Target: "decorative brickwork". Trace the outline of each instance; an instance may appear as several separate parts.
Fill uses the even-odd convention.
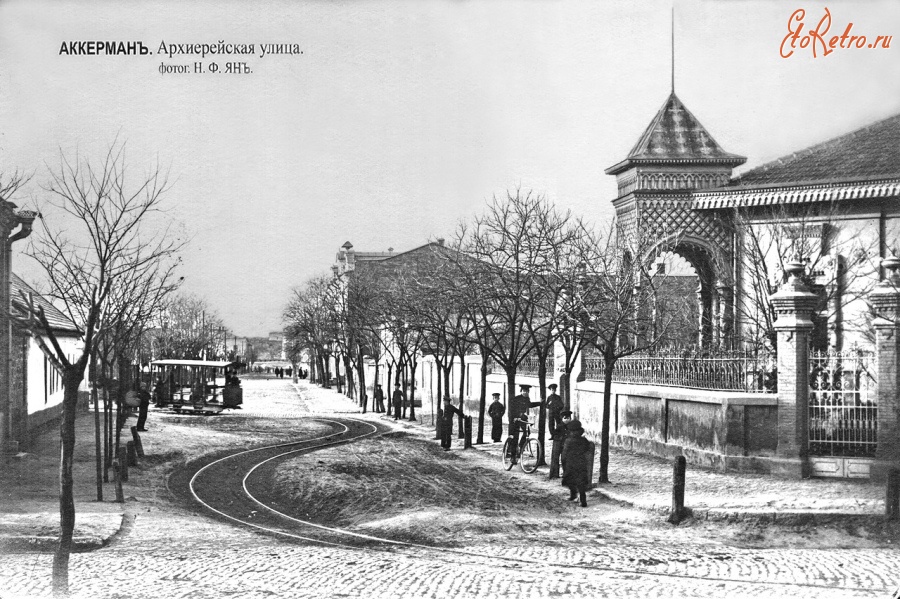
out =
[[[900,276],[895,272],[900,263],[896,259],[884,260],[884,266],[892,271],[890,275],[876,287],[868,297],[877,315],[873,322],[876,333],[878,427],[878,445],[876,451],[876,461],[871,470],[871,478],[884,479],[889,468],[896,467],[900,460],[900,423],[898,419],[900,408],[898,397],[900,386],[898,379],[898,360],[900,356]]]

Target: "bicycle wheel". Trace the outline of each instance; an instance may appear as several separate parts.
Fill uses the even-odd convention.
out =
[[[530,438],[527,442],[523,449],[520,462],[522,470],[526,473],[532,473],[537,469],[541,455],[541,447],[538,440]]]
[[[501,457],[503,465],[506,470],[511,470],[514,463],[513,456],[514,447],[514,443],[512,437],[510,437],[505,441],[502,452]]]

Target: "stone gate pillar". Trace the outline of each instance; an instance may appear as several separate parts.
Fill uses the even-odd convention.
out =
[[[882,480],[886,478],[887,470],[900,466],[900,423],[898,423],[898,413],[900,409],[898,375],[898,365],[900,342],[900,274],[896,271],[900,265],[900,260],[892,257],[881,261],[888,274],[869,295],[869,299],[874,309],[876,316],[872,323],[876,332],[877,388],[876,398],[877,404],[877,440],[876,459],[872,466],[870,474],[873,479]]]
[[[777,333],[777,375],[778,397],[776,469],[782,473],[798,477],[809,477],[808,450],[808,397],[809,389],[808,340],[813,327],[811,316],[818,302],[818,297],[809,291],[799,278],[804,268],[802,263],[792,262],[785,266],[790,278],[770,299],[778,316],[774,326]]]

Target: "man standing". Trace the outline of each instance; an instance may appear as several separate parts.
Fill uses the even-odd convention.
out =
[[[401,410],[403,402],[403,394],[400,383],[398,381],[395,385],[395,389],[392,395],[392,404],[394,412],[394,420],[400,419],[401,415]]]
[[[520,385],[520,394],[514,397],[510,407],[510,421],[509,434],[514,438],[514,447],[518,448],[520,431],[524,430],[524,425],[517,422],[517,419],[527,419],[529,410],[533,407],[537,407],[541,405],[542,401],[532,402],[529,396],[531,385]]]
[[[488,412],[492,422],[491,435],[493,442],[496,443],[501,441],[502,433],[502,419],[506,410],[505,405],[500,402],[500,393],[492,393],[493,401],[489,407]]]
[[[590,475],[587,470],[588,464],[588,458],[587,453],[591,448],[590,442],[583,435],[584,431],[579,420],[575,419],[568,423],[567,428],[568,435],[565,441],[565,445],[562,453],[561,460],[564,471],[562,479],[562,484],[570,489],[569,502],[579,498],[581,507],[587,507],[586,492],[590,482]]]
[[[384,393],[381,385],[376,383],[375,387],[374,396],[376,404],[375,407],[375,411],[381,413],[385,412],[384,398]]]
[[[547,397],[547,405],[549,434],[553,444],[551,458],[549,478],[558,478],[559,474],[559,458],[565,438],[565,430],[562,423],[561,414],[564,408],[564,404],[561,398],[556,392],[557,388],[557,384],[551,384],[547,386],[551,394]]]
[[[146,432],[145,424],[146,422],[148,409],[151,399],[150,393],[142,386],[140,386],[138,392],[139,402],[139,414],[136,429],[142,432]]]

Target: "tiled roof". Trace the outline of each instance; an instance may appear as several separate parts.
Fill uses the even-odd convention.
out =
[[[635,162],[644,162],[715,163],[737,165],[746,161],[745,157],[725,152],[675,94],[673,91],[630,152],[626,160],[606,170],[607,174],[616,174]]]
[[[816,183],[884,180],[900,178],[900,115],[896,115],[863,128],[762,165],[735,177],[727,186],[742,188],[751,187],[797,185]]]
[[[25,302],[22,298],[20,291],[26,295],[32,294],[34,305],[43,307],[46,318],[53,330],[57,332],[65,332],[80,335],[80,330],[59,310],[16,275],[12,272],[10,281],[11,287],[11,301],[16,308],[23,313],[26,311]]]

